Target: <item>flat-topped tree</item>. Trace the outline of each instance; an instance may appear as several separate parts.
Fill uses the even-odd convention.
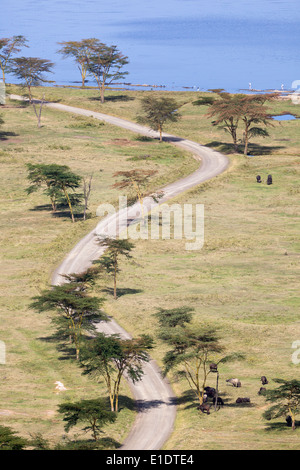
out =
[[[30,163],[26,164],[28,172],[27,179],[31,182],[30,186],[26,190],[27,194],[31,194],[44,187],[44,192],[50,199],[53,213],[57,211],[57,205],[58,201],[62,194],[60,188],[59,190],[49,184],[53,178],[53,174],[61,168],[61,166],[56,164],[33,164]]]
[[[241,354],[223,355],[224,348],[220,343],[216,330],[207,326],[197,328],[191,324],[194,309],[186,306],[172,309],[159,309],[155,315],[158,319],[159,327],[158,337],[170,347],[163,359],[165,367],[164,372],[165,375],[171,371],[176,369],[177,374],[183,376],[187,381],[190,387],[194,392],[201,406],[204,401],[205,388],[207,383],[208,377],[215,371],[209,366],[213,363],[217,368],[219,364],[242,358]]]
[[[101,309],[104,299],[96,297],[89,296],[86,291],[86,286],[84,282],[69,282],[59,286],[53,286],[51,289],[45,290],[38,296],[34,298],[31,307],[40,313],[48,311],[55,311],[58,315],[51,320],[56,325],[57,331],[56,337],[62,342],[74,344],[76,351],[76,359],[79,360],[81,342],[84,333],[95,333],[95,322],[104,321],[108,319]]]
[[[139,123],[149,125],[154,131],[159,131],[160,137],[160,143],[162,140],[162,134],[163,128],[166,122],[177,122],[181,115],[177,111],[179,105],[174,99],[162,97],[163,98],[156,98],[152,96],[142,98],[141,102],[142,110],[142,115],[137,116],[137,120]]]
[[[11,72],[19,79],[20,79],[23,87],[27,88],[29,101],[33,108],[38,121],[38,127],[41,127],[41,119],[42,109],[45,99],[43,94],[42,100],[34,100],[32,94],[32,88],[34,87],[43,85],[47,83],[51,83],[51,81],[46,79],[44,74],[53,73],[52,69],[55,64],[48,60],[32,57],[20,57],[12,60]],[[41,104],[38,110],[37,104]]]
[[[245,96],[241,104],[241,120],[243,121],[244,125],[243,142],[244,140],[244,155],[247,155],[248,151],[249,140],[253,137],[259,136],[260,137],[265,137],[269,136],[268,131],[264,128],[267,126],[272,126],[273,121],[271,116],[267,108],[263,105],[267,102],[278,98],[277,94],[265,94],[261,95]],[[260,127],[263,125],[265,127]]]
[[[28,440],[18,436],[11,428],[4,426],[0,425],[0,450],[18,451],[23,450],[30,445]]]
[[[91,431],[94,440],[96,441],[99,439],[99,435],[102,433],[101,428],[107,423],[113,423],[116,419],[116,414],[113,412],[107,409],[107,403],[105,399],[101,398],[102,399],[94,399],[82,400],[78,402],[69,402],[58,405],[58,412],[63,415],[63,420],[65,423],[65,431],[68,432],[73,427],[79,424],[85,424],[84,431]]]
[[[71,171],[69,167],[65,165],[51,164],[27,164],[28,173],[27,177],[32,184],[25,190],[29,194],[33,193],[44,186],[44,193],[50,197],[53,212],[56,212],[58,202],[64,196],[69,206],[73,223],[75,220],[72,205],[71,196],[69,193],[70,188],[73,192],[79,186],[82,178]]]
[[[232,138],[235,152],[238,152],[238,129],[241,123],[243,123],[244,130],[243,134],[244,154],[247,155],[249,142],[251,138],[256,136],[265,137],[269,135],[265,127],[271,124],[272,117],[264,105],[266,102],[277,98],[276,94],[249,95],[237,94],[230,94],[221,90],[211,90],[219,97],[217,98],[208,96],[202,97],[192,103],[196,106],[210,106],[207,116],[214,119],[213,126],[223,127],[224,131],[228,132]]]
[[[62,46],[60,50],[56,51],[60,54],[65,58],[72,58],[76,63],[80,73],[82,82],[82,87],[85,87],[85,82],[87,77],[88,71],[88,61],[93,51],[94,46],[100,43],[99,39],[93,38],[88,39],[84,39],[80,41],[65,41],[57,43]]]
[[[75,221],[71,199],[69,194],[69,190],[73,191],[79,187],[82,179],[82,177],[78,175],[71,171],[69,167],[63,166],[58,165],[57,171],[54,172],[50,181],[50,188],[60,190],[64,195],[67,201],[70,211],[73,224]]]
[[[26,43],[27,39],[21,35],[17,35],[9,38],[0,38],[0,67],[2,72],[2,76],[3,82],[5,85],[6,73],[10,73],[10,68],[13,55],[21,51],[22,47],[28,47]]]
[[[154,170],[132,169],[132,170],[119,171],[113,174],[114,177],[120,177],[123,179],[117,182],[113,185],[113,188],[122,189],[129,188],[133,188],[136,194],[141,205],[142,211],[143,213],[143,199],[145,196],[145,188],[148,183],[149,179],[158,172]]]
[[[284,418],[290,417],[291,425],[293,432],[296,428],[296,418],[300,413],[300,380],[287,380],[275,378],[274,382],[278,384],[278,387],[272,390],[268,390],[264,392],[264,395],[267,401],[267,402],[274,403],[274,405],[264,412],[263,417],[268,420],[276,419],[283,416]]]
[[[104,93],[106,88],[113,83],[122,79],[129,73],[121,69],[129,63],[128,57],[123,55],[118,49],[117,46],[113,45],[109,46],[103,43],[98,42],[93,45],[92,52],[87,61],[87,69],[94,77],[100,91],[100,95],[101,103],[104,103]]]
[[[123,339],[118,335],[112,335],[108,336],[102,333],[98,333],[94,338],[85,342],[82,351],[80,361],[85,373],[99,380],[104,379],[110,399],[111,411],[118,412],[118,408],[119,394],[121,381],[125,373],[134,383],[140,381],[143,375],[143,365],[150,360],[148,350],[153,349],[153,339],[147,335],[143,335],[137,338],[129,339]]]
[[[100,245],[106,248],[105,254],[98,260],[93,263],[98,265],[105,271],[109,274],[113,276],[114,286],[114,299],[117,300],[117,276],[120,271],[119,265],[120,257],[124,257],[130,260],[131,256],[130,253],[134,246],[132,243],[127,240],[119,239],[107,238],[100,238],[97,240]]]

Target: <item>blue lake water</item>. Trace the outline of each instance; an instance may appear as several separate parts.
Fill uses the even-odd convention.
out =
[[[22,55],[45,58],[55,62],[55,73],[51,78],[61,85],[80,83],[80,76],[75,64],[70,60],[63,60],[56,52],[59,47],[57,42],[95,37],[108,44],[116,44],[123,53],[129,57],[128,74],[124,81],[136,84],[162,85],[169,89],[196,89],[224,88],[230,91],[253,88],[260,89],[291,89],[293,81],[300,80],[300,56],[299,52],[300,34],[300,12],[298,0],[216,0],[210,3],[202,0],[154,0],[147,2],[139,0],[84,0],[13,0],[2,3],[0,13],[0,38],[20,34],[29,38],[30,48],[22,50]],[[9,81],[15,81],[11,76]]]
[[[283,115],[277,115],[273,116],[273,119],[279,121],[286,121],[298,119],[293,115],[289,114],[285,114]]]

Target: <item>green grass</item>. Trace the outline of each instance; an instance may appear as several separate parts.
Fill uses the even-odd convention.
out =
[[[190,172],[198,165],[187,153],[181,152],[168,144],[155,142],[138,142],[135,135],[96,121],[88,119],[78,121],[77,117],[45,109],[42,120],[43,127],[38,130],[32,109],[11,103],[2,112],[5,122],[1,129],[0,152],[1,168],[0,212],[1,218],[1,256],[0,339],[6,343],[8,364],[0,366],[1,383],[0,388],[1,405],[0,410],[0,423],[10,425],[23,435],[40,432],[53,443],[61,438],[63,431],[62,419],[56,414],[57,404],[68,397],[74,400],[105,395],[105,388],[81,376],[81,372],[77,366],[61,360],[54,344],[38,339],[48,337],[52,330],[50,315],[39,315],[29,309],[30,300],[49,285],[52,273],[75,243],[97,224],[95,213],[98,205],[104,202],[118,203],[118,192],[111,187],[114,182],[113,173],[118,170],[140,167],[157,170],[157,174],[150,183],[149,190]],[[80,220],[73,225],[67,212],[64,217],[53,217],[48,200],[41,191],[27,196],[24,189],[29,185],[25,163],[66,163],[74,172],[87,177],[93,173],[93,185],[90,204],[92,218],[84,222]],[[116,424],[109,427],[110,436],[121,442],[130,428],[135,417],[134,410],[123,407]],[[55,395],[55,380],[61,380],[69,390],[65,394]],[[129,160],[144,154],[150,154],[150,161],[137,162]],[[124,382],[122,396],[130,395],[129,389]],[[82,123],[93,123],[82,129]]]
[[[153,315],[158,307],[170,308],[188,305],[195,309],[194,325],[208,324],[217,328],[227,353],[244,352],[245,360],[222,366],[220,389],[227,406],[209,416],[199,414],[191,400],[186,400],[187,383],[169,376],[179,400],[175,429],[164,449],[299,449],[299,431],[269,429],[261,414],[266,408],[265,398],[256,394],[261,386],[260,375],[267,375],[270,387],[276,387],[273,378],[298,378],[300,368],[291,361],[293,341],[300,339],[299,301],[299,164],[300,126],[298,121],[275,123],[270,129],[270,137],[253,141],[250,151],[254,158],[230,154],[231,164],[227,172],[174,199],[179,203],[202,203],[205,207],[205,243],[202,251],[185,251],[185,240],[165,240],[135,241],[134,260],[123,264],[119,279],[119,288],[139,289],[139,293],[120,296],[116,302],[107,293],[105,308],[124,328],[134,335],[157,331],[157,322]],[[61,397],[53,394],[53,381],[62,380],[70,389],[73,397],[86,398],[86,388],[95,397],[100,387],[82,377],[76,368],[59,362],[54,346],[37,341],[37,337],[47,335],[49,320],[28,310],[29,299],[46,286],[53,269],[81,236],[96,225],[96,218],[73,226],[68,219],[53,219],[48,212],[31,210],[34,206],[48,202],[40,194],[24,197],[26,182],[23,165],[28,161],[67,163],[75,171],[87,176],[93,169],[95,177],[95,190],[92,195],[91,208],[93,214],[99,202],[115,202],[117,195],[111,188],[113,171],[141,166],[160,170],[150,189],[193,170],[195,164],[191,158],[168,145],[140,139],[126,131],[108,126],[76,128],[79,119],[45,109],[43,130],[35,129],[35,121],[29,109],[5,110],[5,130],[13,129],[17,135],[1,142],[2,180],[6,182],[2,187],[1,222],[3,226],[2,313],[1,338],[8,344],[10,367],[6,366],[3,375],[7,376],[0,389],[3,409],[11,410],[12,414],[1,419],[24,434],[24,430],[40,428],[54,440],[63,432],[59,417],[46,415],[48,409],[53,412]],[[205,116],[208,109],[191,105],[199,93],[185,92],[171,93],[162,91],[157,93],[175,96],[181,104],[182,119],[177,123],[167,126],[165,130],[227,152],[231,151],[231,143],[228,135],[212,126]],[[107,91],[107,96],[112,98],[102,105],[96,99],[98,91],[57,89],[47,89],[46,98],[134,120],[139,108],[140,97],[150,92]],[[123,410],[118,425],[110,429],[110,435],[118,440],[126,434],[133,420],[133,412]],[[295,105],[284,101],[272,104],[272,113],[295,112]],[[161,366],[165,346],[158,341],[152,355]],[[226,385],[225,379],[238,376],[242,383],[242,389],[234,389]],[[237,396],[250,396],[251,407],[234,405]],[[100,296],[104,287],[113,287],[106,281],[98,284],[96,289]],[[273,175],[273,186],[266,186],[267,174]],[[261,174],[264,183],[256,184],[256,174]],[[130,393],[124,384],[123,394]]]

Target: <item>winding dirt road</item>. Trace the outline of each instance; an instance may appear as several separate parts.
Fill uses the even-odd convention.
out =
[[[134,426],[122,446],[120,450],[160,450],[172,432],[176,414],[176,399],[170,385],[167,380],[163,378],[155,361],[151,360],[145,367],[143,379],[135,384],[129,383],[139,411]],[[56,285],[63,282],[62,274],[79,273],[87,269],[104,251],[95,241],[98,236],[104,234],[113,235],[116,225],[124,228],[128,219],[132,224],[140,212],[140,205],[136,204],[129,209],[129,214],[121,212],[105,217],[94,230],[84,237],[71,251],[56,270],[52,278],[52,284]],[[163,138],[177,146],[191,152],[194,158],[202,162],[197,170],[190,175],[162,188],[163,197],[159,202],[164,202],[193,187],[220,174],[228,167],[229,161],[227,157],[195,142],[164,133]],[[92,116],[97,119],[142,135],[158,138],[159,134],[148,128],[126,120],[92,111],[55,103],[46,103],[45,106],[66,112],[88,116]],[[127,339],[131,336],[112,319],[110,321],[99,325],[99,330],[108,334],[118,333]],[[144,202],[144,213],[148,212],[155,202],[152,198],[146,198]],[[24,99],[16,95],[11,95],[11,99]]]

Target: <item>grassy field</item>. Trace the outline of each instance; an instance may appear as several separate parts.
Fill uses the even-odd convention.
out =
[[[1,386],[0,423],[10,425],[20,433],[28,437],[29,433],[40,432],[52,442],[57,441],[63,433],[62,421],[56,413],[57,404],[64,400],[65,396],[56,395],[54,381],[61,380],[69,390],[65,395],[71,399],[104,396],[106,389],[81,376],[81,371],[74,365],[60,359],[54,344],[43,341],[51,332],[50,315],[39,315],[28,308],[31,298],[37,295],[50,284],[51,274],[74,244],[96,225],[95,211],[101,202],[117,203],[118,192],[110,187],[114,182],[113,173],[118,170],[143,167],[156,170],[157,174],[150,183],[149,189],[154,189],[164,183],[191,172],[199,165],[187,154],[176,149],[168,144],[160,144],[154,141],[140,142],[134,134],[88,119],[81,119],[47,109],[43,114],[43,127],[38,130],[32,109],[8,102],[1,112],[5,122],[1,129],[0,153],[1,167],[1,256],[0,339],[6,343],[8,364],[0,366]],[[93,185],[90,208],[93,217],[85,222],[79,220],[73,225],[68,213],[58,213],[56,218],[52,215],[48,199],[40,192],[27,196],[24,189],[29,185],[25,163],[66,163],[74,172],[87,177],[93,173]],[[134,420],[135,412],[123,405],[117,424],[109,427],[108,434],[121,443]],[[125,383],[121,395],[130,394]],[[138,158],[148,154],[147,162]]]
[[[194,325],[207,324],[217,328],[227,353],[244,352],[245,360],[222,366],[220,389],[226,407],[208,416],[199,413],[189,394],[187,383],[170,376],[179,403],[175,429],[165,449],[299,449],[299,429],[294,433],[287,427],[281,430],[271,429],[261,416],[267,405],[264,398],[258,395],[261,375],[267,375],[272,389],[272,378],[299,378],[299,366],[291,363],[292,343],[300,338],[299,302],[299,166],[300,121],[275,123],[270,129],[270,137],[256,140],[249,146],[253,158],[230,154],[231,164],[227,172],[177,198],[174,203],[202,203],[205,207],[205,243],[202,250],[195,252],[185,251],[185,240],[135,241],[134,261],[122,265],[119,287],[139,290],[137,294],[121,295],[116,302],[107,293],[105,310],[133,335],[157,330],[154,314],[157,308],[170,308],[188,305],[195,309]],[[45,109],[44,128],[37,130],[31,109],[22,108],[3,110],[5,125],[0,131],[15,132],[1,141],[2,201],[2,310],[1,339],[5,338],[8,349],[8,365],[0,369],[1,375],[5,376],[0,387],[3,424],[11,425],[21,433],[39,430],[54,441],[64,430],[55,409],[62,397],[54,394],[54,380],[62,380],[69,388],[68,394],[75,398],[99,394],[99,387],[81,376],[77,368],[58,360],[54,346],[36,339],[46,336],[49,329],[49,319],[35,314],[28,309],[29,299],[47,285],[52,271],[77,240],[97,223],[95,218],[72,225],[67,218],[53,219],[47,210],[31,210],[47,201],[39,194],[23,196],[26,185],[25,162],[63,162],[82,175],[95,174],[95,190],[92,196],[91,209],[94,214],[98,202],[114,202],[118,194],[111,189],[113,171],[138,166],[130,158],[145,154],[153,154],[153,159],[142,164],[160,171],[151,188],[193,170],[195,164],[191,158],[166,144],[139,141],[130,133],[108,126],[77,128],[73,126],[77,119]],[[166,127],[166,131],[189,138],[227,153],[232,151],[230,139],[223,131],[212,127],[205,115],[207,108],[192,106],[196,92],[172,93],[181,105],[182,120]],[[139,98],[149,92],[107,92],[108,99],[102,107],[95,90],[52,89],[46,89],[46,98],[134,120],[139,108]],[[124,407],[118,424],[109,428],[109,435],[121,442],[134,418],[134,413]],[[298,106],[281,101],[271,105],[273,114],[297,113]],[[152,355],[161,365],[165,347],[158,341]],[[238,376],[242,383],[242,389],[234,389],[226,385],[225,379]],[[251,397],[251,406],[238,406],[234,402],[239,395]],[[267,174],[273,175],[273,186],[266,186]],[[98,295],[103,295],[104,283],[97,286]],[[256,184],[256,174],[261,174],[264,183]],[[129,393],[124,384],[123,394]]]

